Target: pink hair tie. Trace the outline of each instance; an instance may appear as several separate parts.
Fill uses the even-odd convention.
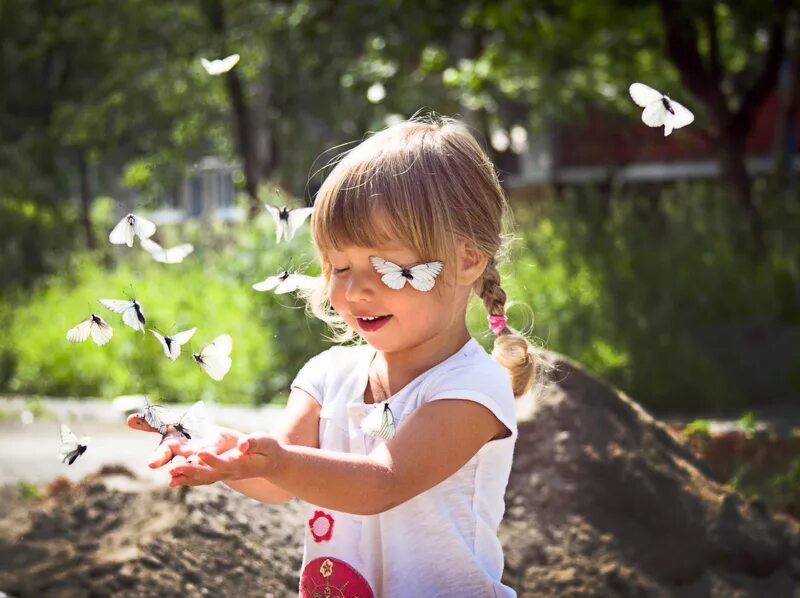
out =
[[[507,317],[503,315],[488,315],[489,329],[496,335],[500,335],[507,326]]]

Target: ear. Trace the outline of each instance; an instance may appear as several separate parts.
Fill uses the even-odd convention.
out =
[[[460,241],[458,247],[458,262],[460,266],[457,276],[457,284],[470,287],[482,275],[486,267],[488,260],[487,256],[481,252],[469,241]]]

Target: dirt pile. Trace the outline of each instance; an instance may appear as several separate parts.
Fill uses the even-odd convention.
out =
[[[722,596],[796,596],[800,591],[800,527],[795,521],[770,513],[760,500],[747,500],[712,481],[703,462],[663,426],[630,400],[558,354],[542,353],[554,369],[551,383],[534,399],[519,403],[519,438],[507,498],[507,513],[500,532],[506,553],[506,580],[523,595]]]
[[[520,435],[507,496],[507,514],[499,532],[506,554],[505,580],[523,596],[795,596],[800,586],[800,526],[792,520],[771,514],[761,501],[747,501],[710,480],[704,464],[663,426],[631,401],[559,355],[545,354],[555,369],[546,388],[534,399],[519,402]],[[268,507],[219,486],[185,491],[146,488],[123,468],[107,469],[77,485],[54,484],[51,496],[40,501],[23,500],[15,486],[0,489],[0,590],[14,596],[295,596],[300,563],[303,519],[299,503]]]

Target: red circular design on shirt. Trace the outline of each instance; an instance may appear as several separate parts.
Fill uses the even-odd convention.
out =
[[[331,598],[374,598],[374,594],[368,583],[362,575],[347,563],[332,557],[323,556],[312,560],[306,566],[301,574],[299,594],[300,598],[316,598],[320,597]]]
[[[312,518],[308,522],[310,530],[315,542],[317,543],[330,540],[333,532],[334,520],[331,515],[320,510],[316,510]]]

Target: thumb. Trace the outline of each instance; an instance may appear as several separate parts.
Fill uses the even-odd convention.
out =
[[[251,453],[267,453],[274,446],[275,440],[270,436],[253,435],[245,438],[239,442],[238,448],[240,452],[244,454]]]

